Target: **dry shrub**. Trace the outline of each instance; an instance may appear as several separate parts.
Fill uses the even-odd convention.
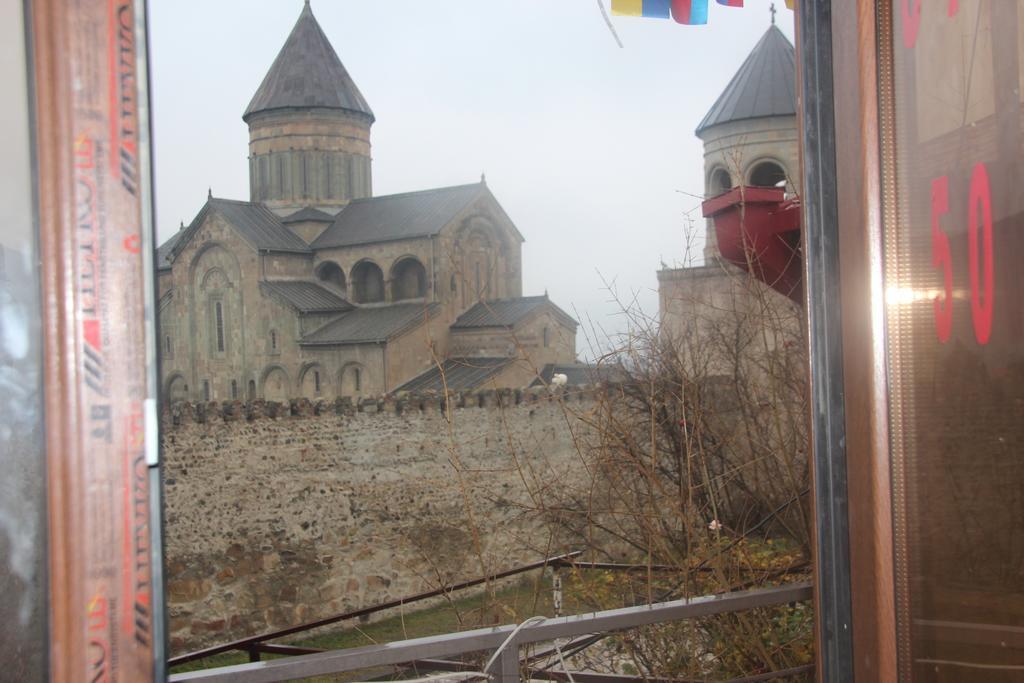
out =
[[[599,360],[606,380],[597,387],[595,403],[585,411],[565,407],[588,426],[580,432],[580,455],[591,475],[547,498],[541,511],[563,536],[567,529],[593,559],[646,564],[651,571],[611,574],[602,581],[580,579],[574,585],[576,603],[597,609],[774,585],[807,578],[810,555],[807,501],[806,364],[800,314],[793,304],[736,268],[719,266],[715,296],[671,303],[680,316],[660,324],[625,306],[632,333]],[[783,670],[809,663],[812,657],[811,605],[800,604],[643,628],[608,638],[575,655],[575,665],[651,676],[720,679]]]

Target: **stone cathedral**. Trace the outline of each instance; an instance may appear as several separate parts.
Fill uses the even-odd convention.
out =
[[[242,117],[249,128],[249,201],[209,197],[194,219],[158,248],[160,342],[163,384],[166,400],[285,399],[375,395],[404,390],[467,390],[486,386],[522,387],[542,376],[574,367],[576,322],[545,296],[522,296],[521,234],[484,182],[384,196],[372,195],[371,130],[375,116],[319,25],[307,1],[298,20]]]

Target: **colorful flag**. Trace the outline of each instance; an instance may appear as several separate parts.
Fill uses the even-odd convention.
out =
[[[637,16],[666,19],[670,17],[670,6],[671,0],[611,0],[612,15]]]
[[[742,8],[744,5],[744,0],[717,0],[718,4],[727,6],[732,7],[738,7]]]
[[[706,24],[708,15],[708,0],[672,0],[672,16],[677,23],[691,25]]]

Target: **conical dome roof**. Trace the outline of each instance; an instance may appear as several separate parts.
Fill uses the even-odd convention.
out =
[[[760,40],[696,129],[698,135],[707,128],[734,121],[773,116],[796,115],[796,67],[794,47],[780,30],[773,24]]]
[[[254,114],[269,110],[285,108],[328,108],[349,110],[373,117],[372,111],[342,63],[314,16],[307,0],[299,19],[243,115],[245,122]]]

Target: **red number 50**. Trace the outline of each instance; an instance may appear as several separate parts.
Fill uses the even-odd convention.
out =
[[[994,285],[991,202],[989,178],[984,163],[977,163],[973,170],[970,187],[968,234],[968,251],[972,314],[976,339],[981,344],[988,344],[992,325]],[[978,253],[978,213],[980,208],[982,216],[982,244],[981,249],[984,298],[979,290]]]
[[[943,176],[932,181],[931,208],[932,261],[934,267],[941,267],[943,271],[944,296],[942,302],[937,295],[933,302],[936,332],[940,342],[945,343],[951,337],[952,323],[952,259],[948,236],[940,229],[939,218],[948,212],[948,191],[949,181],[948,176]]]
[[[993,314],[994,278],[991,199],[989,178],[985,164],[977,163],[973,170],[970,183],[968,227],[968,266],[971,295],[971,307],[974,332],[979,344],[987,344],[990,338]],[[951,336],[953,311],[953,288],[952,257],[949,238],[940,228],[940,218],[949,212],[949,180],[947,175],[933,180],[931,190],[931,216],[932,262],[934,267],[943,269],[943,294],[934,298],[933,303],[936,332],[940,342],[946,343]],[[979,268],[979,211],[981,216],[980,273]]]

